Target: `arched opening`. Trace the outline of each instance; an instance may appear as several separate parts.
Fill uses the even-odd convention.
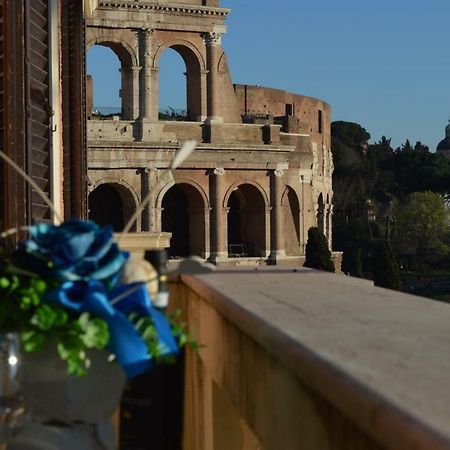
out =
[[[262,194],[255,186],[248,184],[241,184],[231,194],[228,200],[228,252],[230,257],[238,257],[242,256],[257,257],[262,257],[266,255],[265,208],[265,203]]]
[[[325,223],[324,211],[325,209],[322,192],[318,198],[317,219],[317,226],[320,231],[324,234],[326,234]]]
[[[121,43],[105,41],[93,45],[87,52],[86,58],[87,70],[86,90],[87,94],[86,103],[88,119],[110,119],[114,116],[119,116],[123,119],[128,120],[137,118],[139,106],[134,94],[138,82],[137,78],[138,74],[133,69],[132,55]]]
[[[159,103],[160,112],[159,116],[161,120],[177,120],[196,121],[200,120],[202,113],[201,72],[198,56],[187,46],[180,44],[175,44],[163,51],[158,63],[159,73],[158,81]]]
[[[282,198],[282,205],[284,213],[284,224],[285,248],[287,256],[298,256],[301,254],[300,241],[300,207],[297,194],[292,188],[288,186],[285,191]]]
[[[159,64],[159,116],[160,120],[187,120],[187,89],[186,66],[181,56],[175,50],[168,48],[162,55]]]
[[[116,54],[109,48],[101,45],[95,45],[88,50],[86,58],[87,70],[87,96],[88,118],[106,117],[112,115],[121,115],[122,111],[122,107],[120,95],[121,83],[120,69],[121,65],[120,61]]]
[[[172,233],[169,255],[171,258],[184,257],[191,255],[205,257],[205,207],[203,199],[201,195],[196,188],[189,184],[185,183],[181,183],[173,186],[167,191],[162,200],[162,231]]]
[[[100,185],[90,193],[88,199],[89,219],[94,221],[100,226],[112,225],[114,231],[118,232],[122,231],[134,212],[136,207],[136,203],[131,193],[124,186],[117,184],[104,184]],[[134,224],[131,231],[136,231],[136,224]]]

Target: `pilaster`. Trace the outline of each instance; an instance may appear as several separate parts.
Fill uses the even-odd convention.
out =
[[[271,206],[272,206],[271,213],[271,247],[270,260],[275,263],[280,259],[286,258],[286,254],[284,246],[284,220],[281,202],[282,193],[285,186],[284,179],[284,170],[280,169],[276,169],[270,173],[271,189],[270,188]]]
[[[228,258],[227,243],[227,217],[222,203],[225,193],[225,170],[222,168],[217,168],[210,172],[210,184],[212,197],[211,226],[211,252],[210,259],[215,262],[219,260]]]

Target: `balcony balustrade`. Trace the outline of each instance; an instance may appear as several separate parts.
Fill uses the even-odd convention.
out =
[[[450,449],[450,308],[447,304],[375,287],[363,280],[301,268],[291,269],[262,268],[257,270],[222,270],[208,274],[182,275],[171,284],[172,303],[183,310],[190,328],[204,348],[187,352],[185,374],[184,450],[394,449]]]

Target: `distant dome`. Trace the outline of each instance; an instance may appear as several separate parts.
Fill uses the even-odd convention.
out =
[[[436,150],[439,151],[450,151],[450,123],[446,126],[445,131],[445,133],[446,137],[439,143]]]
[[[437,147],[437,151],[439,151],[450,150],[450,138],[447,137],[441,141],[440,142]]]

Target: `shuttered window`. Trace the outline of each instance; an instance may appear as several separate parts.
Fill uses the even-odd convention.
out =
[[[26,30],[26,95],[28,172],[43,191],[50,197],[50,122],[51,112],[49,104],[49,22],[47,1],[37,0],[26,0],[25,16]],[[50,210],[37,193],[31,189],[29,211],[32,222],[50,219]]]
[[[62,59],[63,111],[64,176],[64,211],[65,217],[87,217],[87,179],[86,140],[85,122],[86,118],[85,97],[85,43],[84,22],[82,12],[82,2],[71,0],[61,0],[62,20]]]
[[[3,50],[4,42],[4,0],[0,0],[0,149],[3,150],[4,134],[4,54]],[[4,167],[2,161],[0,161],[0,231],[6,227],[5,218],[6,217],[5,210],[4,194],[5,192],[5,176]]]
[[[51,128],[50,87],[50,64],[59,64],[58,58],[50,62],[49,0],[0,0],[0,144],[7,154],[29,173],[44,192],[50,197]],[[62,85],[63,159],[65,217],[86,217],[86,157],[84,95],[84,25],[82,13],[82,3],[78,0],[58,0],[61,23],[58,31],[63,67],[61,80],[54,80],[59,90]],[[30,188],[9,167],[0,167],[0,219],[2,227],[15,227],[43,220],[48,221],[51,216],[49,209],[38,195]]]

